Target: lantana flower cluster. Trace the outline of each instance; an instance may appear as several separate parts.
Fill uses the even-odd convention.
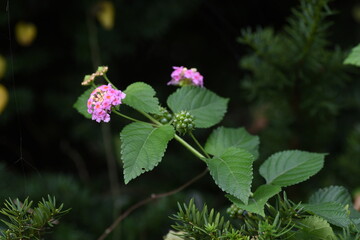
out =
[[[172,85],[183,86],[192,85],[199,86],[203,87],[203,76],[198,72],[196,68],[187,69],[187,68],[182,66],[180,67],[174,66],[173,68],[174,70],[171,75],[172,80],[168,82],[168,85]]]
[[[87,105],[88,109],[88,113],[92,114],[92,120],[99,122],[103,121],[104,122],[110,122],[110,115],[112,108],[116,106],[121,104],[122,102],[121,100],[125,98],[126,94],[119,90],[115,89],[109,84],[107,85],[103,85],[96,88],[91,94],[88,100]]]

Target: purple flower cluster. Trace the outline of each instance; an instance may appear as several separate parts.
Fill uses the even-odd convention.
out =
[[[183,86],[192,85],[199,86],[203,87],[203,76],[198,72],[196,68],[187,69],[187,68],[183,66],[179,67],[174,66],[173,68],[174,70],[171,75],[172,80],[168,82],[168,85],[172,85]]]
[[[103,121],[104,122],[110,122],[111,107],[119,105],[123,102],[120,101],[125,98],[126,94],[119,90],[114,89],[110,84],[108,85],[103,85],[96,88],[91,94],[89,99],[87,103],[88,111],[92,116],[92,120],[99,122]]]

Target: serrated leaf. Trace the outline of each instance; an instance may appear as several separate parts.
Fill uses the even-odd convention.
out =
[[[122,159],[123,163],[125,184],[145,172],[151,170],[158,165],[162,158],[166,149],[168,143],[174,136],[174,131],[173,127],[169,125],[165,125],[155,128],[151,124],[135,122],[128,125],[121,131],[120,136],[122,144],[121,146],[122,152]]]
[[[95,88],[96,87],[92,87],[87,90],[81,95],[79,96],[77,100],[74,104],[73,107],[81,114],[85,117],[89,119],[91,119],[91,114],[88,113],[87,108],[87,102],[92,92]]]
[[[292,239],[301,240],[306,239],[327,240],[335,240],[337,239],[330,224],[325,220],[317,216],[311,216],[304,219],[300,220],[299,225],[303,227],[298,231],[297,231],[295,235],[290,238]]]
[[[156,93],[154,89],[149,85],[145,83],[141,82],[136,82],[128,86],[124,92],[127,96],[123,99],[123,103],[133,108],[147,113],[160,114],[159,108],[159,103],[158,98],[154,97]]]
[[[260,173],[266,180],[267,184],[271,184],[278,185],[283,187],[293,185],[301,182],[306,180],[315,174],[323,167],[325,154],[315,153],[306,152],[297,150],[290,150],[276,153],[270,156],[260,167]]]
[[[242,148],[248,151],[253,154],[255,159],[257,159],[259,154],[258,152],[259,144],[259,136],[254,136],[250,134],[243,128],[231,128],[219,127],[212,132],[207,141],[205,145],[205,150],[209,153],[213,155],[219,155],[226,149],[230,147]]]
[[[352,219],[352,223],[354,224],[354,228],[359,234],[360,232],[360,218],[355,218],[357,219]]]
[[[343,205],[348,205],[352,204],[351,196],[348,191],[348,190],[341,186],[332,186],[320,189],[310,196],[309,201],[310,204],[322,203],[331,202],[335,202],[339,203]]]
[[[358,66],[360,66],[360,44],[359,44],[351,50],[351,52],[348,56],[344,61],[344,64],[348,64]]]
[[[210,159],[206,159],[208,167],[213,178],[218,186],[224,191],[238,198],[247,205],[250,192],[251,185],[252,179],[252,165],[254,158],[252,154],[245,150],[237,148],[232,147],[227,149],[219,156],[215,156]]]
[[[349,215],[346,208],[342,205],[340,203],[332,202],[328,202],[326,203],[306,204],[302,204],[304,210],[308,211],[321,217],[325,219],[330,223],[340,227],[348,227],[351,222],[349,218]]]
[[[197,87],[188,86],[180,88],[174,93],[169,96],[167,100],[167,103],[170,109],[175,113],[185,110],[190,112],[194,116],[195,120],[195,126],[198,128],[207,128],[212,126],[220,122],[224,115],[227,110],[228,99],[220,97],[208,89]]]
[[[280,186],[272,185],[260,185],[249,200],[248,205],[244,204],[241,200],[231,195],[226,195],[226,197],[238,207],[249,212],[255,213],[265,217],[264,209],[265,205],[269,199],[281,191],[281,187]]]
[[[331,186],[329,187],[320,189],[310,196],[309,201],[310,204],[317,204],[322,203],[333,202],[338,203],[342,205],[344,209],[348,209],[350,212],[349,218],[354,224],[355,226],[360,221],[360,213],[356,210],[354,209],[351,196],[347,189],[341,186]],[[356,226],[358,229],[360,226]]]

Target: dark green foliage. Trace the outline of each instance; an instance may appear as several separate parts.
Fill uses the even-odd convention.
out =
[[[27,198],[22,202],[18,199],[13,200],[11,199],[5,201],[4,206],[0,211],[0,213],[6,218],[1,220],[5,224],[8,229],[2,229],[0,239],[4,240],[27,239],[37,239],[35,240],[44,239],[41,237],[58,223],[61,216],[69,212],[71,209],[63,210],[63,204],[57,207],[55,197],[48,196],[47,200],[43,199],[36,207],[32,208],[33,202]]]
[[[357,177],[360,171],[360,150],[359,146],[360,140],[360,125],[357,125],[348,135],[345,140],[346,146],[343,153],[340,155],[336,164],[336,168],[341,179],[346,185],[350,186],[354,185],[355,186],[360,186],[360,179]]]
[[[216,213],[213,208],[209,211],[206,205],[204,205],[201,211],[197,209],[192,199],[188,204],[183,206],[179,205],[179,212],[172,217],[173,220],[177,221],[173,228],[179,231],[183,234],[184,239],[238,239],[249,239],[252,237],[258,237],[258,239],[270,240],[271,239],[282,239],[291,236],[291,232],[295,229],[299,227],[295,219],[300,219],[304,217],[303,212],[299,204],[297,205],[286,199],[286,195],[283,199],[278,198],[278,205],[275,207],[268,205],[267,210],[268,215],[264,218],[259,215],[237,209],[231,208],[230,212],[231,212],[230,216],[238,218],[238,220],[231,223],[224,218],[220,213]]]
[[[317,240],[354,239],[358,239],[359,235],[358,231],[354,225],[344,227],[339,229],[328,221],[328,217],[338,213],[341,215],[343,209],[338,209],[337,212],[328,212],[324,218],[304,209],[304,206],[300,203],[296,204],[287,198],[286,192],[283,192],[283,196],[278,195],[273,203],[268,202],[265,207],[265,211],[266,215],[264,216],[244,210],[233,205],[227,211],[230,217],[234,219],[230,222],[225,220],[225,217],[211,209],[210,213],[206,205],[200,211],[195,205],[192,199],[188,205],[179,206],[179,212],[171,218],[177,222],[173,227],[180,235],[184,239],[199,239],[203,240],[224,239],[235,239],[280,240],[286,239],[297,240],[301,240],[307,238]],[[326,207],[326,203],[319,204],[319,208]],[[345,219],[337,219],[338,224]]]
[[[276,32],[270,28],[259,28],[255,31],[244,30],[239,41],[251,48],[250,53],[241,60],[241,67],[249,72],[242,82],[242,86],[246,91],[248,98],[258,105],[263,106],[267,109],[266,115],[270,120],[270,128],[263,133],[263,142],[271,142],[271,146],[265,145],[265,151],[273,151],[288,147],[321,150],[329,142],[334,133],[336,118],[344,107],[343,98],[346,94],[346,83],[349,83],[350,79],[343,62],[345,56],[344,52],[330,43],[328,34],[331,23],[328,18],[332,13],[328,6],[329,0],[302,0],[299,7],[293,10],[287,24],[282,31]],[[281,139],[277,137],[281,133]]]

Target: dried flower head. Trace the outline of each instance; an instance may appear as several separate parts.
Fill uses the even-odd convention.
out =
[[[92,75],[86,75],[84,78],[82,83],[81,84],[85,86],[88,85],[89,85],[94,81],[97,76],[102,76],[108,71],[108,67],[106,66],[99,66],[96,72],[91,74]]]
[[[187,69],[186,67],[178,67],[174,66],[173,68],[174,70],[171,75],[172,80],[168,82],[168,85],[172,85],[183,86],[192,85],[199,86],[203,87],[203,76],[198,72],[196,68]]]
[[[88,111],[92,116],[92,120],[99,122],[103,121],[104,122],[110,122],[110,115],[112,107],[122,104],[121,100],[125,98],[126,94],[119,90],[114,89],[110,84],[108,85],[103,85],[96,88],[91,94],[89,99],[87,103]]]

